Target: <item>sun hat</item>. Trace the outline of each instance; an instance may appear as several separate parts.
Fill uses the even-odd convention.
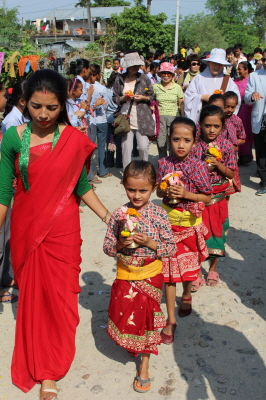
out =
[[[159,77],[161,73],[164,72],[169,72],[173,74],[174,76],[175,72],[174,74],[174,68],[173,64],[172,64],[168,62],[164,62],[160,64],[160,70],[158,72]]]
[[[124,59],[123,67],[126,68],[128,68],[134,66],[138,66],[145,65],[144,59],[143,56],[141,56],[136,52],[133,53],[125,54]]]
[[[206,64],[209,62],[213,62],[219,64],[227,66],[232,65],[232,64],[227,61],[226,58],[226,54],[225,50],[219,48],[215,48],[211,50],[210,57],[208,58],[203,59],[202,62]]]

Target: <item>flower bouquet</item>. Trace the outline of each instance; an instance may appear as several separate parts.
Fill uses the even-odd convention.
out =
[[[159,187],[161,190],[165,190],[171,186],[178,185],[182,184],[181,183],[181,179],[180,178],[182,177],[183,173],[182,171],[175,171],[174,173],[170,173],[166,175],[162,178],[162,182],[160,183]],[[180,200],[176,198],[172,198],[169,202],[171,204],[177,204],[181,201]]]
[[[134,235],[140,230],[138,229],[139,223],[140,213],[136,210],[133,208],[129,208],[125,206],[123,206],[119,211],[119,220],[120,220],[124,222],[124,227],[123,229],[120,233],[122,237],[134,237]],[[137,248],[139,245],[133,241],[130,245],[127,246],[127,248]]]
[[[125,92],[125,95],[129,97],[133,97],[134,95],[133,91],[131,90],[129,90]]]
[[[222,159],[222,153],[218,146],[216,145],[209,145],[209,146],[206,152],[206,156],[205,161],[207,162],[209,170],[212,171],[215,167],[211,164],[211,160],[210,157],[214,157],[219,161],[223,160]]]

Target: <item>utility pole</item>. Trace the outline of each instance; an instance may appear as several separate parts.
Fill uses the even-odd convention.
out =
[[[177,0],[176,15],[176,20],[175,37],[175,41],[174,54],[177,54],[178,52],[178,42],[179,26],[179,22],[180,6],[180,0]]]
[[[90,7],[90,0],[86,0],[87,4],[87,11],[88,21],[90,37],[90,42],[94,43],[94,32],[92,24],[91,12]]]
[[[149,14],[150,14],[151,2],[153,0],[147,0],[147,9]]]

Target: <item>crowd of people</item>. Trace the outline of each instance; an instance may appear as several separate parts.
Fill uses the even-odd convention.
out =
[[[15,343],[11,371],[13,383],[26,393],[36,384],[41,384],[40,400],[57,400],[56,382],[67,374],[75,355],[75,335],[78,322],[77,297],[79,292],[80,252],[80,202],[89,207],[107,226],[103,249],[106,254],[117,259],[117,274],[111,290],[107,331],[110,337],[132,355],[141,357],[140,367],[134,379],[133,389],[143,394],[152,387],[149,371],[150,354],[158,354],[158,344],[173,344],[176,326],[175,300],[177,283],[182,283],[183,292],[178,314],[182,319],[192,313],[192,292],[197,292],[205,284],[211,288],[219,284],[218,259],[225,256],[226,235],[229,229],[229,215],[228,208],[230,196],[242,190],[238,165],[247,165],[253,160],[252,149],[254,143],[260,187],[255,193],[260,196],[266,194],[266,118],[266,51],[256,48],[253,55],[243,53],[241,43],[226,50],[216,48],[199,56],[199,45],[186,50],[182,45],[179,54],[167,57],[163,50],[147,53],[145,58],[136,49],[120,54],[112,61],[106,60],[104,70],[84,58],[70,62],[68,80],[55,71],[45,69],[34,72],[26,81],[20,81],[7,90],[0,84],[0,112],[3,112],[0,175],[0,215],[1,237],[0,299],[2,303],[18,302]],[[111,177],[112,167],[124,169],[121,181],[129,201],[111,213],[95,194],[96,185]],[[158,170],[149,161],[149,145],[152,140],[158,145]],[[160,307],[164,284],[168,315],[166,319]],[[201,263],[209,259],[210,265],[206,280],[202,276]],[[154,190],[162,201],[162,207],[149,202]],[[19,288],[19,296],[7,292],[8,286]],[[131,161],[136,155],[140,159]],[[260,59],[262,67],[257,67]]]

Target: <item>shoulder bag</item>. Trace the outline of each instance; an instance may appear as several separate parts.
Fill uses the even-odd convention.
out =
[[[134,98],[132,98],[130,102],[130,105],[127,114],[120,114],[115,118],[113,123],[114,131],[114,135],[117,136],[123,136],[129,132],[130,130],[130,115],[134,100]],[[136,82],[133,93],[134,95],[136,94],[137,84],[139,82]]]

